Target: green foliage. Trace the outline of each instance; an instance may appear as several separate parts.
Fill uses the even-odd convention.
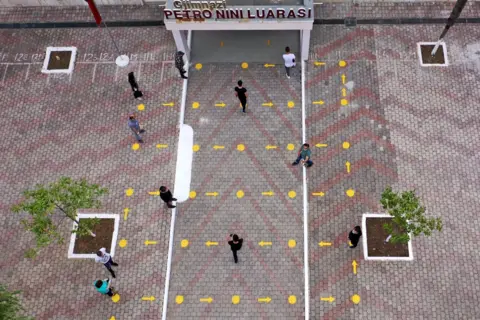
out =
[[[34,318],[22,316],[17,315],[17,313],[24,311],[23,307],[21,305],[18,295],[21,291],[15,291],[11,292],[6,289],[1,283],[0,286],[0,319],[5,320],[31,320]]]
[[[57,181],[46,186],[38,184],[33,190],[27,190],[23,192],[24,199],[18,204],[12,207],[12,211],[16,213],[25,212],[30,215],[30,219],[24,219],[21,221],[26,230],[30,231],[34,234],[36,242],[36,248],[30,249],[26,252],[26,257],[32,257],[36,256],[40,249],[45,247],[52,243],[63,243],[64,239],[58,230],[58,226],[53,219],[53,214],[59,214],[76,222],[78,227],[74,232],[80,235],[89,235],[94,225],[98,224],[99,219],[82,219],[80,226],[76,218],[77,209],[100,208],[101,202],[97,199],[109,191],[95,184],[89,184],[86,179],[76,180],[66,177],[62,177]]]
[[[415,195],[415,191],[407,191],[400,194],[393,192],[391,187],[387,187],[382,194],[382,197],[380,201],[384,209],[393,217],[392,222],[383,226],[385,231],[392,235],[390,242],[395,243],[407,243],[410,239],[410,232],[414,237],[423,234],[426,236],[431,236],[432,232],[436,230],[441,232],[443,225],[441,218],[429,218],[425,217],[426,208],[420,204],[419,198]],[[395,230],[400,230],[405,231],[400,233]]]

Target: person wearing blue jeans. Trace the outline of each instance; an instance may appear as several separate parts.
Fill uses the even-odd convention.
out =
[[[139,122],[134,114],[132,114],[129,116],[128,125],[129,127],[132,131],[136,139],[139,143],[143,143],[143,140],[141,134],[145,132],[145,130],[141,129]]]
[[[314,164],[313,163],[311,160],[311,150],[309,149],[309,145],[310,144],[306,143],[304,144],[303,144],[301,149],[299,150],[297,159],[292,164],[293,166],[297,165],[301,162],[304,166],[309,167],[310,167]]]

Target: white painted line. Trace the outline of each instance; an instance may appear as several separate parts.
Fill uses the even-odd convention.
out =
[[[160,79],[160,83],[164,82],[163,81],[163,78],[165,65],[163,61],[162,60],[162,65]]]
[[[31,64],[28,64],[27,71],[26,70],[25,80],[23,81],[27,81],[29,74],[29,72]]]
[[[193,130],[191,126],[182,124],[180,126],[180,132],[178,145],[177,156],[175,179],[174,188],[175,186],[174,197],[178,199],[176,203],[188,201],[190,189],[192,171],[193,151]]]
[[[49,73],[46,80],[47,85],[49,85],[50,75]]]
[[[92,83],[94,83],[95,79],[97,64],[94,64],[94,66],[92,76]]]
[[[118,74],[118,65],[116,65],[115,74],[114,78],[114,82],[117,82]]]
[[[9,65],[7,62],[3,75],[2,80],[2,84],[4,84],[5,79],[7,70]]]
[[[72,77],[73,73],[70,73],[69,76],[69,83],[71,83],[72,79]]]
[[[143,64],[139,63],[138,63],[137,78],[140,82],[141,74],[141,65]]]
[[[304,223],[304,259],[305,291],[305,320],[309,320],[309,312],[310,308],[309,299],[309,269],[308,250],[309,246],[308,237],[308,193],[306,177],[306,168],[307,167],[303,166],[303,207],[304,217],[303,215]],[[306,65],[303,59],[301,65],[302,100],[302,139],[303,143],[306,143],[306,122],[305,91],[305,71]]]

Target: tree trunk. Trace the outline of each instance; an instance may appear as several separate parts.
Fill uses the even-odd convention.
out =
[[[78,221],[67,214],[63,209],[64,208],[62,208],[56,204],[54,205],[60,210],[69,218],[77,224],[78,227],[79,225],[79,221]],[[96,237],[96,236],[91,230],[87,230],[90,234],[92,237]]]

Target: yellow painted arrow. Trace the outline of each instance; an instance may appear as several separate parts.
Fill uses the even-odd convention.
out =
[[[271,246],[272,244],[272,242],[266,242],[262,241],[258,243],[260,244],[259,245],[263,247],[264,246]]]
[[[318,196],[322,197],[326,194],[323,192],[313,192],[312,195],[314,196]]]
[[[273,149],[277,149],[277,146],[269,145],[268,144],[265,148],[268,150]]]
[[[327,144],[323,144],[319,143],[315,145],[316,147],[321,148],[326,147],[329,145]]]
[[[169,147],[168,146],[168,144],[158,144],[157,143],[156,148],[161,149]]]
[[[343,84],[345,84],[346,80],[346,78],[345,74],[343,74],[341,75],[342,83]]]
[[[155,299],[155,297],[153,296],[145,296],[141,298],[143,301],[154,301]]]
[[[344,164],[346,165],[347,173],[350,173],[351,165],[352,164],[348,161]]]
[[[274,194],[274,192],[273,191],[270,191],[266,192],[262,192],[262,195],[267,196],[273,196]]]
[[[226,104],[224,103],[216,103],[215,106],[218,107],[222,107],[222,108],[226,106]]]
[[[151,192],[147,192],[151,195],[156,195],[156,196],[160,195],[160,191],[153,191]]]
[[[323,301],[327,301],[331,303],[335,301],[335,298],[331,296],[329,297],[321,297],[320,300]]]
[[[217,192],[206,192],[205,195],[208,196],[214,196],[215,197],[219,195],[219,193]]]
[[[357,274],[357,268],[358,264],[355,259],[354,261],[353,259],[352,265],[353,269],[353,273],[356,274]]]
[[[330,246],[333,244],[330,242],[325,242],[321,241],[320,243],[319,241],[319,246],[323,247],[324,246]]]
[[[269,67],[273,67],[276,65],[274,64],[267,64],[263,65],[267,68]]]
[[[146,240],[144,243],[146,246],[151,245],[157,244],[157,241],[154,241]]]
[[[205,245],[208,247],[213,246],[217,246],[218,244],[218,242],[207,241],[206,243],[205,241]]]
[[[264,298],[259,298],[257,299],[259,303],[260,302],[270,303],[272,299],[270,297],[266,297]]]
[[[342,95],[342,97],[346,97],[346,89],[344,88],[341,89]]]
[[[210,304],[213,300],[213,298],[209,297],[205,298],[200,298],[200,300],[199,298],[200,302],[205,302]]]
[[[322,66],[327,64],[325,62],[321,62],[315,61],[314,64],[316,66]]]
[[[168,102],[170,103],[163,103],[163,106],[167,106],[172,107],[174,106],[174,103],[172,102]]]
[[[269,103],[262,103],[262,106],[272,107],[273,105],[273,103],[271,102],[267,102]]]
[[[313,101],[313,104],[316,105],[323,105],[324,103],[324,101],[323,100],[319,100],[317,101]]]
[[[130,210],[128,209],[130,208],[125,208],[124,211],[124,220],[127,220],[128,215]]]
[[[225,147],[226,146],[214,145],[213,148],[215,150],[224,149]]]

